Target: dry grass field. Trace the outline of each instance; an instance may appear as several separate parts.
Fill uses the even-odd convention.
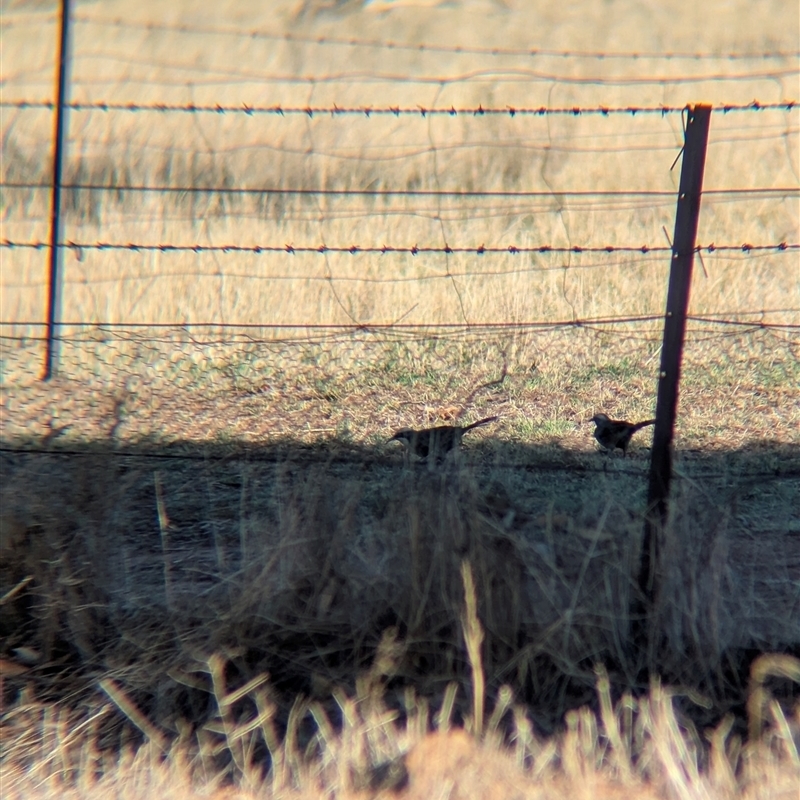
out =
[[[183,187],[542,192],[540,197],[360,196],[68,191],[65,239],[78,242],[344,246],[664,246],[672,232],[679,169],[669,170],[682,142],[680,115],[551,117],[277,116],[79,111],[71,113],[67,180],[98,186],[138,185]],[[312,3],[304,14],[291,3],[216,5],[212,14],[172,4],[169,14],[124,2],[78,5],[72,73],[74,101],[306,107],[609,107],[776,102],[800,97],[796,57],[732,60],[722,54],[797,51],[797,13],[792,3],[765,3],[754,26],[750,7],[707,9],[613,3],[568,14],[544,5],[520,9],[489,1],[421,9],[413,4],[392,11],[356,10],[356,4]],[[66,253],[63,320],[84,322],[349,323],[537,322],[662,312],[668,258],[662,254],[546,254],[477,258],[470,254],[439,257],[257,254],[134,253],[84,250]],[[699,234],[701,244],[798,242],[798,111],[714,115],[704,189],[777,189],[758,197],[705,196]],[[693,289],[693,312],[715,314],[798,308],[797,254],[709,254]],[[8,100],[52,98],[54,29],[54,14],[28,11],[24,3],[5,14],[3,98]],[[3,175],[7,181],[48,182],[52,122],[49,110],[4,110]],[[720,53],[712,59],[615,59],[478,55],[317,44],[322,36],[471,47],[538,48],[559,51]],[[4,321],[44,318],[46,252],[5,251],[1,306]],[[4,238],[23,241],[48,239],[48,192],[3,189]],[[667,191],[658,197],[576,197],[562,192]],[[292,34],[301,41],[244,36],[252,30]],[[666,23],[676,17],[685,21],[684,37]],[[762,321],[786,320],[777,312]]]
[[[654,413],[669,254],[664,252],[409,253],[211,252],[66,248],[59,378],[41,383],[48,251],[6,245],[48,240],[51,157],[52,112],[8,104],[52,99],[57,17],[55,3],[3,1],[1,8],[0,365],[0,779],[3,797],[104,797],[797,798],[800,772],[800,269],[798,250],[705,250],[695,266],[675,447],[675,480],[646,645],[632,641],[651,432],[638,433],[626,459],[598,452],[587,420],[597,411],[639,420]],[[386,116],[75,110],[70,113],[65,182],[94,188],[65,189],[64,239],[76,243],[332,247],[665,247],[673,230],[682,136],[680,114]],[[501,0],[398,2],[112,2],[76,4],[70,99],[79,102],[280,107],[641,107],[800,100],[800,11],[794,3],[607,2],[574,6]],[[800,113],[795,109],[713,113],[698,241],[704,246],[800,243]],[[469,434],[462,453],[441,465],[407,464],[390,436],[399,427],[467,422],[493,414],[499,422]]]

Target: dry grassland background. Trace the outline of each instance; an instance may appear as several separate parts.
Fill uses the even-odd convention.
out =
[[[632,646],[650,433],[637,434],[626,461],[598,454],[586,420],[596,411],[643,420],[654,413],[665,298],[669,253],[357,254],[65,250],[60,375],[41,384],[48,251],[4,246],[0,274],[2,445],[0,589],[4,772],[10,792],[181,796],[215,788],[290,797],[371,797],[407,776],[409,797],[668,797],[796,797],[800,636],[800,269],[797,250],[704,252],[694,271],[687,342],[676,441],[676,477],[647,649]],[[65,181],[97,187],[65,190],[64,240],[189,246],[664,247],[672,234],[683,137],[680,114],[431,117],[77,110],[70,112]],[[800,99],[800,11],[795,3],[334,2],[196,3],[77,3],[69,96],[75,102],[313,107],[634,107],[773,103]],[[712,114],[698,242],[705,245],[800,243],[800,113],[795,109]],[[48,241],[49,205],[51,170],[52,112],[4,106],[2,116],[2,242]],[[58,14],[52,3],[2,2],[2,101],[52,100]],[[500,421],[468,435],[462,457],[437,469],[407,464],[387,440],[394,429],[490,416]],[[616,316],[644,318],[625,323],[560,324]]]
[[[397,246],[665,246],[662,225],[672,234],[675,197],[573,197],[559,192],[644,190],[676,192],[680,169],[669,170],[682,142],[680,115],[483,118],[276,116],[80,111],[71,113],[67,180],[106,186],[130,184],[196,188],[495,190],[544,192],[537,199],[392,196],[380,198],[206,193],[67,192],[66,240],[83,242]],[[78,4],[70,97],[75,101],[249,106],[598,107],[777,102],[798,97],[797,59],[729,59],[724,55],[796,50],[797,8],[787,2],[688,12],[680,2],[652,7],[614,2],[565,12],[542,3],[517,8],[489,2],[427,8],[411,5],[383,12],[346,4],[311,4],[302,14],[290,3],[216,5],[213,14],[173,3],[168,9],[124,3]],[[662,312],[668,259],[662,254],[408,257],[396,256],[86,252],[66,254],[63,320],[87,322],[346,323],[537,322]],[[758,197],[705,196],[699,233],[701,244],[797,242],[798,236],[798,112],[714,115],[704,189],[795,188]],[[692,290],[696,314],[800,308],[796,254],[706,255],[707,277],[699,275]],[[3,20],[4,100],[53,97],[54,14],[10,7]],[[4,179],[47,182],[53,120],[49,110],[3,111]],[[4,251],[2,314],[6,322],[44,318],[46,252]],[[350,39],[563,51],[720,53],[718,59],[528,57],[430,52],[314,42],[324,36]],[[3,194],[4,236],[14,240],[47,240],[48,192],[5,189]],[[249,31],[296,34],[301,40],[248,36]]]

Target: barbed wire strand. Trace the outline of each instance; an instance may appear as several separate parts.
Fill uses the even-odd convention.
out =
[[[672,248],[667,245],[642,245],[556,246],[552,245],[464,246],[400,246],[392,245],[370,246],[355,245],[331,246],[324,244],[314,245],[274,244],[254,245],[224,244],[218,245],[157,243],[83,242],[67,240],[56,245],[63,249],[108,251],[222,253],[252,253],[256,254],[283,253],[290,255],[307,253],[326,254],[408,254],[413,256],[432,254],[469,254],[474,255],[572,253],[656,253],[671,252]],[[800,250],[800,243],[781,242],[765,244],[715,244],[697,245],[692,251],[696,253],[738,252],[753,253],[769,251],[787,252]],[[50,249],[51,243],[43,241],[21,241],[5,239],[0,242],[0,248],[44,250]]]
[[[100,101],[88,102],[75,101],[64,104],[64,108],[74,111],[118,111],[134,113],[148,112],[163,113],[231,114],[287,116],[328,116],[336,118],[356,115],[367,118],[385,116],[411,116],[424,119],[431,116],[448,117],[470,116],[479,117],[508,116],[512,118],[519,116],[558,116],[577,117],[581,116],[658,115],[683,114],[688,106],[660,106],[528,107],[469,107],[381,106],[341,107],[337,106],[284,106],[277,104],[273,106],[209,104],[144,103]],[[714,114],[726,114],[738,112],[793,111],[800,109],[797,99],[770,103],[754,100],[746,104],[718,104],[711,109]],[[56,104],[49,100],[0,100],[0,107],[19,110],[34,109],[54,110]]]

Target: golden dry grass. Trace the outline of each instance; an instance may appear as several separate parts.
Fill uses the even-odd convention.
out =
[[[68,196],[67,240],[199,244],[537,246],[666,245],[662,226],[672,233],[674,198],[561,197],[572,190],[677,190],[678,170],[668,169],[681,146],[680,117],[352,118],[73,112],[67,178],[108,185],[128,182],[170,186],[542,191],[539,199],[391,197],[387,199],[202,194],[74,193]],[[722,54],[797,50],[797,9],[790,3],[769,3],[762,15],[769,25],[753,25],[750,12],[676,2],[643,7],[622,2],[572,13],[553,8],[466,3],[458,7],[358,10],[353,4],[300,12],[296,4],[216,6],[212,17],[193,7],[130,6],[123,3],[81,7],[75,37],[72,98],[79,101],[324,105],[613,106],[770,102],[797,98],[797,58],[731,60]],[[662,255],[389,256],[117,253],[89,251],[65,253],[64,320],[78,321],[269,323],[336,323],[538,321],[661,312],[668,258]],[[794,111],[713,116],[705,189],[798,187],[798,114]],[[800,309],[796,254],[706,255],[707,276],[695,279],[692,306],[697,313]],[[456,45],[613,51],[720,53],[720,59],[583,59],[503,57],[288,42],[224,33],[183,33],[170,29],[136,27],[138,23],[176,23],[267,32]],[[705,197],[699,235],[701,243],[773,243],[799,240],[797,193],[754,198]],[[5,99],[51,97],[53,27],[22,6],[4,16]],[[51,118],[48,112],[6,110],[3,121],[4,175],[9,180],[47,180]],[[42,319],[44,310],[45,253],[3,251],[2,317],[5,321]],[[47,193],[3,192],[4,236],[10,239],[47,239]],[[678,18],[686,29],[662,28]]]
[[[469,605],[475,601],[470,568],[462,567],[466,609],[461,620],[472,669],[473,714],[466,717],[464,728],[452,726],[457,687],[451,683],[437,712],[408,689],[399,707],[386,704],[384,680],[396,665],[397,641],[384,636],[371,669],[360,679],[355,697],[335,689],[335,706],[298,696],[292,706],[283,736],[277,731],[274,692],[265,673],[236,688],[227,684],[224,659],[215,654],[196,669],[195,684],[211,679],[215,710],[201,729],[183,725],[172,744],[150,723],[117,680],[100,680],[105,695],[80,712],[68,712],[34,700],[30,682],[19,703],[4,715],[2,770],[3,794],[6,798],[71,797],[171,797],[388,798],[423,800],[433,797],[491,800],[514,798],[688,798],[795,798],[800,777],[800,707],[789,718],[764,687],[767,678],[781,676],[800,682],[800,661],[786,656],[764,656],[753,663],[749,702],[750,739],[744,746],[730,714],[702,736],[677,708],[676,695],[653,680],[649,695],[637,700],[627,694],[614,704],[605,668],[597,668],[597,711],[586,708],[568,713],[562,733],[543,738],[507,687],[502,688],[484,725],[483,667],[478,655],[483,632]],[[113,716],[120,715],[141,730],[148,742],[140,746],[108,747],[122,725]]]

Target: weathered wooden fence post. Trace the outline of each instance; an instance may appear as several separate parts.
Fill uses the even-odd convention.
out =
[[[700,207],[711,111],[711,105],[698,105],[688,108],[683,157],[676,214],[660,368],[644,537],[638,582],[645,605],[651,607],[655,596],[659,557],[659,535],[663,531],[667,516],[672,467],[672,443],[676,418],[681,366]],[[636,615],[647,626],[644,617],[648,608],[639,608]]]
[[[58,367],[61,307],[61,288],[62,278],[61,271],[62,253],[59,244],[62,240],[61,194],[64,141],[66,134],[65,116],[66,118],[67,86],[70,52],[70,0],[62,0],[55,124],[53,166],[53,179],[51,201],[49,281],[47,316],[47,337],[43,379],[48,380],[56,375]]]

